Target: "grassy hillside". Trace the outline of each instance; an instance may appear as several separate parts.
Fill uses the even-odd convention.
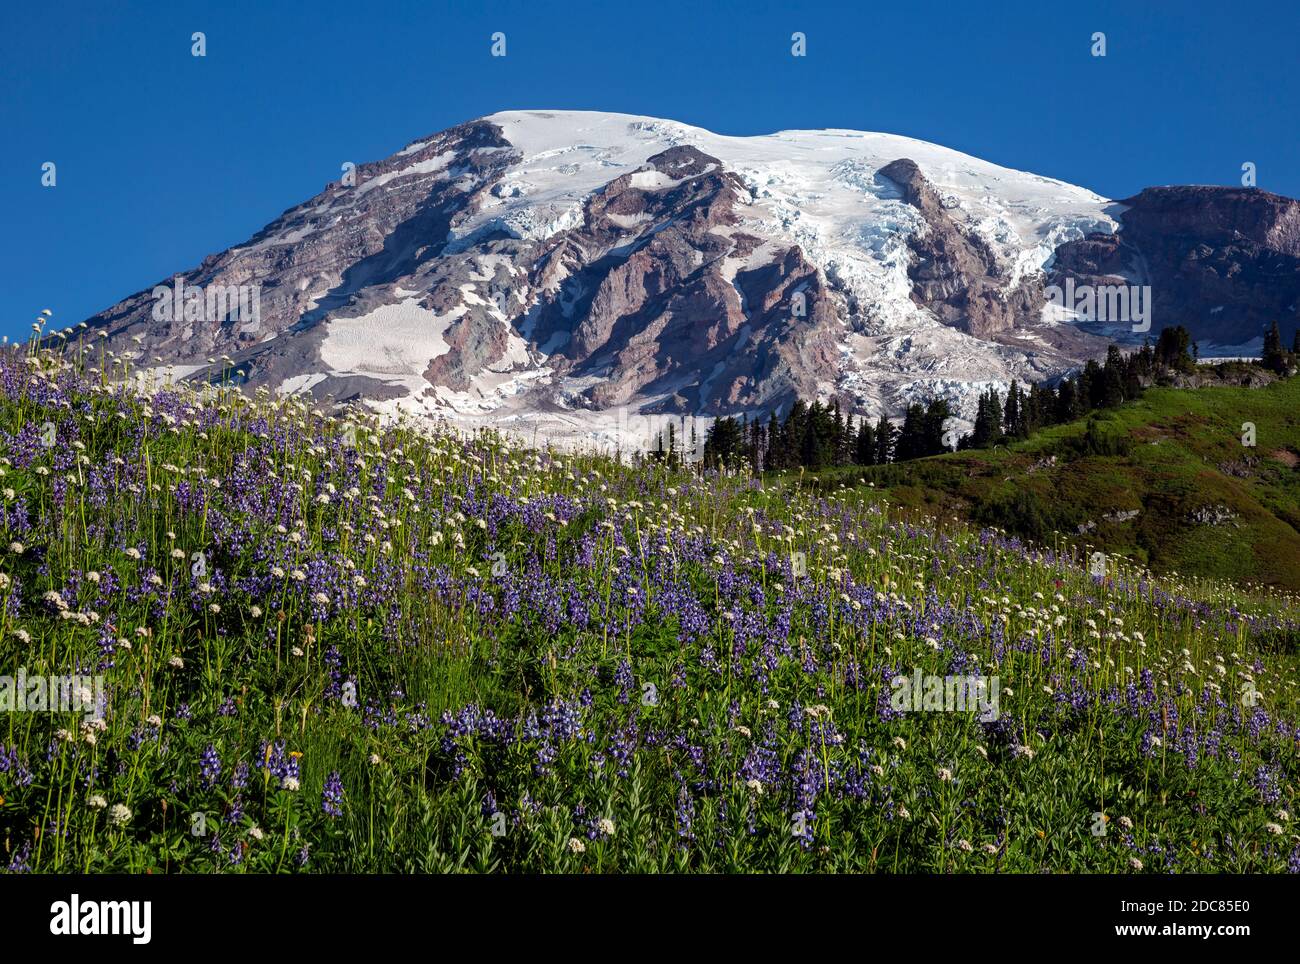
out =
[[[0,870],[97,872],[546,871],[1120,872],[1300,870],[1300,841],[1293,822],[1300,766],[1297,682],[1300,605],[1294,595],[1153,576],[1115,558],[1096,576],[1067,556],[959,524],[903,525],[875,506],[867,489],[822,495],[725,476],[622,466],[601,457],[525,451],[486,433],[468,439],[424,426],[341,425],[298,401],[168,388],[142,396],[122,388],[117,360],[4,350],[0,368]],[[92,674],[105,686],[102,712],[88,714],[15,699],[12,679]],[[1156,447],[1133,470],[1196,478],[1166,426]],[[949,703],[950,677],[980,681],[982,701]],[[1262,440],[1285,420],[1283,398],[1271,420],[1259,414]],[[894,700],[916,678],[925,698]],[[934,463],[957,473],[967,458]]]
[[[1295,378],[1260,388],[1151,389],[1141,400],[1099,414],[1094,432],[1116,445],[1117,454],[1092,454],[1083,443],[1087,421],[1042,430],[1030,440],[992,450],[966,451],[892,466],[839,469],[803,481],[819,491],[834,491],[843,485],[863,489],[899,507],[937,516],[955,515],[1046,543],[1065,542],[1083,551],[1117,553],[1158,571],[1300,589],[1300,379]],[[1243,445],[1244,423],[1255,427],[1255,446]]]

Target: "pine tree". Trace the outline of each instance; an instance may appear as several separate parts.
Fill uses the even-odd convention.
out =
[[[919,403],[911,403],[906,410],[902,426],[899,431],[895,447],[894,459],[899,462],[911,460],[923,454],[923,428],[924,410]]]
[[[756,418],[753,422],[748,422],[747,449],[747,457],[755,473],[762,472],[766,467],[766,442],[764,428],[760,420]]]
[[[988,397],[987,391],[982,391],[978,397],[976,413],[971,434],[964,442],[971,447],[983,447],[988,441],[984,434],[987,423]]]
[[[1011,437],[1016,438],[1022,437],[1023,423],[1021,413],[1021,399],[1017,382],[1013,379],[1009,389],[1004,411],[1003,420],[1006,434]]]
[[[1027,397],[1023,415],[1027,435],[1035,433],[1045,425],[1050,423],[1051,415],[1054,409],[1054,400],[1051,389],[1046,387],[1041,383],[1036,382],[1032,385]]]
[[[776,411],[774,409],[770,414],[766,434],[766,466],[770,468],[785,468],[781,458],[780,441],[781,430]]]
[[[875,464],[882,465],[887,464],[893,460],[894,450],[894,443],[896,431],[890,421],[883,414],[878,420],[875,431],[876,451],[876,457]]]
[[[1078,384],[1076,379],[1068,378],[1062,381],[1057,394],[1056,422],[1062,424],[1070,422],[1077,418],[1080,412]]]
[[[1142,347],[1133,359],[1137,373],[1141,376],[1152,376],[1155,371],[1155,354],[1150,342],[1150,338],[1146,337]]]
[[[1154,352],[1156,362],[1162,366],[1176,371],[1189,372],[1194,370],[1194,361],[1189,353],[1190,334],[1182,325],[1163,328],[1158,337]]]
[[[947,400],[942,398],[932,400],[926,409],[923,421],[923,441],[921,454],[925,456],[941,454],[948,449],[944,441],[944,425],[951,416],[951,411]]]
[[[786,417],[781,431],[781,456],[784,467],[792,469],[801,465],[801,451],[807,418],[807,406],[802,400],[796,399]]]
[[[819,470],[834,464],[836,451],[836,429],[832,407],[826,406],[817,401],[809,409],[802,446],[802,464],[812,469]]]
[[[704,447],[704,457],[706,464],[711,467],[724,466],[732,467],[738,464],[742,456],[743,432],[740,425],[734,418],[727,417],[716,420],[706,435]]]
[[[864,415],[859,426],[855,449],[855,463],[862,465],[871,465],[876,464],[877,453],[876,448],[876,435],[868,418]]]
[[[1285,372],[1286,362],[1282,347],[1281,336],[1278,324],[1275,320],[1265,335],[1261,362],[1264,367],[1280,372]]]
[[[831,405],[831,463],[836,465],[844,463],[843,455],[845,444],[845,423],[837,398]]]
[[[1106,407],[1115,407],[1121,404],[1125,400],[1124,385],[1124,374],[1126,363],[1118,345],[1113,344],[1108,347],[1107,357],[1102,372],[1103,391],[1102,396],[1102,404]]]
[[[1102,407],[1105,389],[1104,380],[1104,372],[1095,359],[1089,359],[1079,374],[1080,400],[1080,406],[1083,411],[1089,411]]]
[[[1123,387],[1124,397],[1129,400],[1138,399],[1142,394],[1142,388],[1140,376],[1140,369],[1141,363],[1136,353],[1126,357],[1123,366]]]
[[[982,434],[987,423],[987,413],[988,405],[987,392],[981,392],[977,400],[977,410],[971,434],[965,440],[970,447],[982,447],[989,440]]]
[[[1002,435],[1002,406],[997,390],[991,387],[980,396],[977,407],[977,415],[971,438],[970,445],[975,448],[988,448]]]

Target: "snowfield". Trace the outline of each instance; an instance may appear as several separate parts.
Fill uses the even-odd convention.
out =
[[[1117,230],[1112,202],[1082,187],[1003,167],[931,143],[892,134],[845,130],[785,131],[759,136],[727,136],[676,122],[636,115],[580,111],[508,111],[487,116],[519,155],[472,215],[456,225],[448,239],[447,252],[466,251],[489,232],[502,231],[517,239],[543,240],[583,224],[585,201],[617,177],[630,174],[630,186],[647,191],[667,190],[680,181],[645,166],[650,156],[687,144],[716,159],[742,184],[741,225],[717,233],[745,232],[766,240],[754,253],[724,261],[724,276],[766,263],[774,253],[796,242],[853,309],[840,344],[842,372],[828,374],[824,390],[850,394],[870,415],[897,415],[908,402],[943,392],[962,414],[973,414],[975,400],[986,387],[1043,376],[1032,331],[1023,333],[1018,347],[989,343],[945,325],[910,299],[908,238],[927,227],[880,168],[900,158],[911,158],[935,187],[947,209],[983,238],[1005,266],[1009,284],[1045,268],[1058,245],[1092,232]],[[406,397],[374,404],[383,413],[443,416],[465,424],[513,426],[529,437],[625,445],[643,433],[620,426],[617,413],[565,410],[565,394],[546,358],[568,340],[563,332],[529,350],[532,321],[527,311],[510,328],[508,357],[480,371],[467,392],[431,385],[422,377],[430,361],[449,350],[443,334],[471,303],[483,303],[483,289],[464,286],[460,307],[442,316],[419,306],[417,292],[398,287],[398,301],[357,318],[329,318],[320,357],[328,373],[371,375],[407,389]],[[360,197],[411,177],[455,177],[452,153],[444,153],[363,182],[336,205],[344,216]],[[488,281],[502,264],[512,277],[525,271],[500,255],[479,260],[476,280]],[[287,379],[281,391],[303,392],[320,380],[315,374]],[[642,230],[645,216],[610,215],[612,222],[630,231]],[[539,409],[533,387],[560,389],[557,400]],[[254,250],[302,238],[301,225],[291,235],[262,239]],[[1071,323],[1048,309],[1043,325]],[[400,155],[415,154],[430,141],[408,145]]]
[[[913,323],[917,310],[908,297],[906,237],[922,227],[919,215],[877,171],[898,158],[911,158],[941,194],[1014,270],[1011,281],[1043,268],[1058,245],[1090,233],[1116,231],[1117,223],[1106,211],[1112,202],[1086,189],[1041,176],[1001,167],[944,147],[898,135],[843,130],[785,131],[763,136],[728,136],[670,121],[633,115],[576,111],[510,111],[487,117],[524,156],[507,177],[516,189],[467,224],[466,233],[477,233],[485,223],[513,225],[519,236],[538,237],[581,223],[583,201],[617,176],[633,172],[632,186],[650,189],[670,186],[674,181],[658,171],[636,173],[651,156],[675,146],[690,145],[722,161],[725,169],[737,175],[751,194],[750,220],[744,229],[784,243],[798,242],[812,261],[869,308],[870,321],[888,328]]]

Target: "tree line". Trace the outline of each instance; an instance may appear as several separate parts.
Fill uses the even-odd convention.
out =
[[[940,454],[953,449],[985,448],[1028,437],[1041,428],[1074,421],[1098,410],[1112,408],[1142,396],[1143,384],[1166,372],[1193,372],[1199,352],[1184,326],[1163,328],[1153,346],[1148,339],[1139,350],[1126,354],[1111,344],[1104,362],[1089,360],[1081,370],[1054,386],[1039,383],[1023,388],[1014,380],[1005,395],[991,387],[979,397],[973,431],[960,437],[945,424],[953,415],[945,399],[909,405],[899,426],[882,416],[874,422],[843,413],[837,400],[827,404],[795,400],[783,420],[773,411],[766,420],[728,417],[715,420],[705,437],[704,460],[709,467],[749,465],[756,471],[804,468],[815,470],[847,465],[880,465]],[[1291,353],[1282,352],[1276,323],[1265,341],[1263,365],[1282,371],[1300,359],[1300,330]]]
[[[1261,365],[1281,375],[1285,375],[1292,369],[1300,365],[1300,327],[1295,331],[1290,352],[1285,352],[1278,323],[1274,321],[1264,336]]]

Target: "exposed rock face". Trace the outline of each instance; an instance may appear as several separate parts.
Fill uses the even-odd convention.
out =
[[[957,326],[982,339],[1025,322],[1037,322],[1044,302],[1042,279],[1038,275],[1010,285],[1010,268],[1000,262],[986,241],[951,216],[941,198],[914,161],[903,157],[880,169],[880,174],[898,183],[906,201],[919,211],[927,229],[908,238],[915,258],[908,271],[913,284],[912,299],[935,312],[945,323]]]
[[[307,386],[315,395],[388,401],[409,393],[391,377],[420,375],[422,396],[470,392],[484,379],[536,366],[544,354],[548,372],[579,386],[564,394],[568,405],[600,409],[636,404],[657,412],[718,414],[747,407],[770,408],[818,394],[826,372],[838,363],[834,339],[843,303],[796,245],[781,247],[738,229],[737,204],[748,203],[748,192],[719,160],[685,144],[654,154],[638,170],[617,177],[585,200],[579,224],[540,240],[516,236],[489,221],[458,239],[455,232],[504,189],[501,176],[518,157],[495,125],[479,121],[448,131],[383,162],[359,168],[356,187],[330,184],[320,196],[284,215],[242,246],[214,257],[182,276],[188,286],[263,284],[260,320],[159,321],[148,316],[155,299],[143,291],[90,320],[118,339],[140,334],[147,342],[143,356],[160,355],[173,365],[207,368],[207,357],[228,353],[239,371],[247,384],[277,386],[321,367],[329,319],[367,318],[376,309],[405,299],[439,341],[422,361],[398,351],[359,359],[358,373],[329,373]],[[403,190],[376,190],[397,174],[403,174]],[[765,245],[763,264],[743,267]]]
[[[1158,276],[1185,280],[1198,297],[1236,299],[1206,323],[1234,331],[1295,295],[1296,203],[1262,194],[1146,192],[1130,202],[1118,239],[1109,201],[1077,187],[1010,170],[908,138],[848,131],[790,132],[755,138],[728,137],[654,118],[584,112],[507,112],[454,127],[418,142],[289,210],[241,246],[209,257],[179,278],[199,289],[257,286],[260,312],[161,316],[151,287],[88,320],[142,368],[158,356],[182,378],[219,378],[234,369],[247,384],[336,402],[357,400],[385,410],[632,444],[623,415],[761,415],[796,398],[838,398],[847,409],[870,415],[895,414],[910,401],[941,395],[965,410],[988,385],[1053,377],[1105,351],[1105,340],[1081,326],[1042,320],[1044,264],[1092,277],[1130,271],[1138,250]]]
[[[833,332],[838,322],[837,299],[798,246],[768,249],[769,261],[748,271],[735,266],[764,245],[763,239],[743,232],[737,210],[745,191],[734,175],[723,171],[721,162],[685,145],[648,158],[647,169],[617,178],[587,203],[583,227],[567,233],[557,251],[568,267],[557,296],[544,301],[536,313],[535,340],[560,345],[561,364],[574,379],[602,379],[583,395],[599,408],[630,404],[637,396],[662,398],[653,410],[720,414],[746,407],[769,407],[818,393],[815,373],[835,363]],[[639,242],[613,256],[607,253],[629,221],[651,226]],[[644,184],[668,185],[646,191]]]
[[[356,186],[332,182],[312,200],[289,210],[241,246],[207,258],[197,268],[181,274],[185,285],[208,287],[252,285],[260,286],[260,316],[252,321],[226,317],[195,321],[158,319],[152,289],[135,294],[90,320],[92,327],[104,327],[116,342],[138,335],[144,340],[143,358],[160,356],[173,365],[206,367],[206,358],[224,353],[236,359],[252,384],[274,384],[320,367],[318,350],[325,333],[320,322],[332,315],[345,316],[375,302],[375,292],[367,290],[380,280],[424,275],[430,282],[423,299],[429,307],[447,303],[449,291],[438,284],[456,277],[460,264],[441,269],[438,259],[446,247],[449,233],[473,206],[475,196],[493,184],[509,161],[508,146],[491,125],[470,124],[450,129],[409,151],[356,169]],[[381,400],[402,396],[402,389],[376,377],[326,375],[313,389],[343,399],[359,397]],[[404,190],[383,189],[401,175]]]
[[[241,324],[233,333],[222,324],[189,324],[179,321],[146,323],[138,309],[154,305],[150,292],[142,292],[101,313],[95,320],[114,332],[122,321],[144,329],[152,344],[180,362],[239,344],[257,342],[300,321],[306,324],[346,301],[372,277],[407,271],[437,255],[466,195],[492,180],[506,161],[502,154],[480,153],[479,148],[508,147],[489,126],[472,124],[448,130],[413,153],[358,167],[356,188],[332,182],[315,199],[286,212],[240,247],[206,258],[198,268],[184,274],[187,284],[261,284],[261,328]],[[375,190],[402,169],[410,169],[428,193],[416,190],[394,191]],[[438,177],[454,144],[460,176],[455,182]],[[299,235],[296,244],[285,241]]]
[[[1194,523],[1203,525],[1218,526],[1235,521],[1239,515],[1224,504],[1197,507],[1189,513],[1189,520]]]
[[[1257,366],[1225,366],[1225,370],[1221,372],[1212,366],[1199,366],[1195,371],[1188,373],[1174,373],[1168,382],[1174,387],[1192,389],[1211,387],[1244,387],[1258,389],[1278,380],[1276,375]]]
[[[1276,320],[1288,334],[1300,321],[1300,202],[1253,188],[1179,186],[1150,188],[1120,203],[1128,207],[1120,216],[1121,230],[1111,235],[1096,234],[1060,246],[1051,276],[1057,285],[1072,276],[1077,284],[1137,283],[1150,285],[1153,305],[1151,330],[1182,323],[1198,339],[1220,345],[1244,344],[1262,336],[1263,329]]]

